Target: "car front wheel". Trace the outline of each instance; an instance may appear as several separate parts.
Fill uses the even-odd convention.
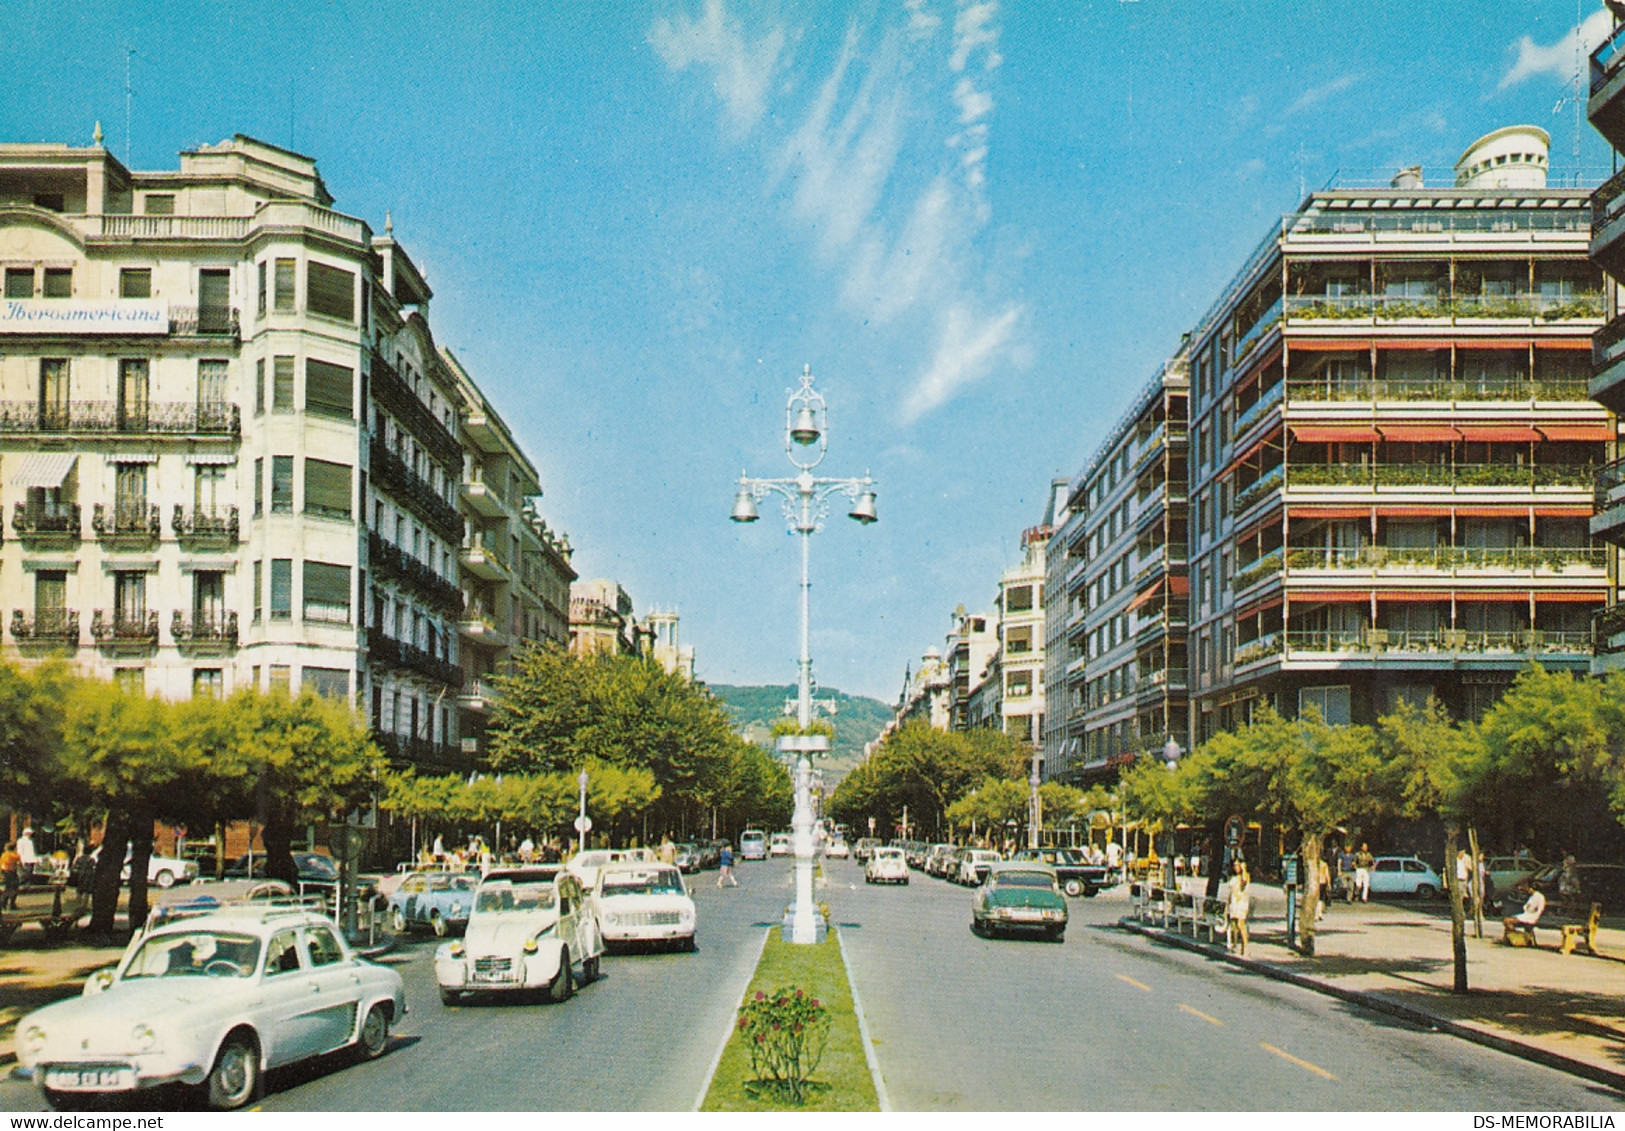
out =
[[[439,988],[439,995],[443,1005],[450,1006],[458,1004],[461,996],[460,991],[443,986]]]
[[[380,1002],[371,1008],[363,1022],[357,1043],[357,1051],[362,1059],[371,1060],[382,1056],[388,1045],[390,1021],[390,1009]]]
[[[574,993],[573,972],[570,953],[567,947],[561,951],[559,971],[548,987],[548,995],[551,1002],[558,1003],[566,1002]]]
[[[402,908],[396,907],[391,914],[390,922],[392,931],[398,934],[408,933],[409,924]]]
[[[259,1083],[259,1067],[258,1051],[253,1040],[241,1034],[229,1036],[218,1053],[215,1064],[207,1079],[207,1095],[209,1106],[221,1110],[236,1110],[254,1099]]]
[[[159,872],[155,878],[156,886],[166,890],[172,888],[176,881],[174,874],[167,870]]]
[[[431,912],[430,921],[430,925],[433,932],[437,937],[444,937],[447,935],[449,928],[444,918],[438,910]]]

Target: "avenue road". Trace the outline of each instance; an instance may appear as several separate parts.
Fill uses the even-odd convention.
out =
[[[828,900],[841,930],[894,1109],[1227,1109],[1613,1110],[1621,1097],[1610,1089],[1118,931],[1113,925],[1128,906],[1119,896],[1070,901],[1073,919],[1064,943],[979,939],[968,930],[970,891],[916,873],[908,887],[866,887],[859,865],[831,860]],[[790,866],[778,860],[741,866],[741,887],[718,891],[714,872],[692,877],[700,916],[699,952],[621,955],[606,958],[603,978],[566,1003],[440,1005],[433,986],[431,939],[414,939],[388,958],[405,976],[410,1012],[381,1060],[353,1066],[339,1061],[271,1075],[261,1107],[267,1110],[691,1109],[749,978],[768,925],[777,919],[790,895]],[[0,1081],[0,1110],[43,1108],[31,1084]]]

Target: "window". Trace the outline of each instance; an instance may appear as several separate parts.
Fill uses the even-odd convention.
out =
[[[258,359],[255,364],[255,416],[264,415],[266,402],[265,391],[266,366],[264,359]]]
[[[355,321],[354,272],[311,261],[307,264],[307,311],[349,322]]]
[[[305,620],[344,623],[350,621],[350,567],[306,560],[303,567],[303,615]]]
[[[302,687],[309,689],[317,695],[324,698],[344,700],[349,696],[349,671],[344,669],[323,668],[306,666],[302,669],[301,678]]]
[[[141,625],[146,619],[145,585],[146,575],[143,571],[115,571],[115,615],[116,623],[135,626]]]
[[[308,952],[312,966],[319,967],[342,961],[344,952],[330,929],[323,927],[307,928],[306,936]],[[304,679],[308,682],[313,669],[305,668]]]
[[[122,299],[146,299],[151,297],[151,277],[152,273],[150,268],[125,268],[120,270],[119,279],[120,287],[119,294]]]
[[[289,693],[291,686],[291,665],[271,664],[268,668],[268,689],[273,692]]]
[[[147,427],[149,400],[149,362],[145,359],[121,359],[119,363],[118,394],[117,412],[119,430],[124,431],[145,432]]]
[[[292,604],[292,559],[273,559],[271,563],[270,592],[270,619],[290,619]],[[272,675],[274,684],[277,665],[272,665]]]
[[[71,268],[47,268],[44,272],[44,286],[43,293],[45,298],[71,298],[73,293],[73,273]]]
[[[62,613],[66,606],[66,571],[51,570],[35,572],[35,610],[38,617]]]
[[[195,622],[200,625],[221,626],[225,620],[224,572],[215,570],[193,572],[193,614]]]
[[[307,359],[305,408],[308,413],[350,419],[353,414],[353,372],[350,368],[312,359]]]
[[[290,356],[279,356],[274,358],[273,367],[273,385],[272,408],[273,412],[293,412],[295,408],[294,391],[294,358]]]
[[[11,299],[30,299],[34,297],[35,279],[35,270],[31,267],[25,268],[7,268],[5,272],[5,297]]]
[[[143,206],[145,215],[173,215],[175,207],[175,196],[171,194],[149,194],[145,196]]]
[[[232,328],[232,314],[230,291],[230,272],[225,270],[201,270],[199,274],[198,297],[198,333],[203,334],[228,334]]]
[[[351,466],[312,458],[306,458],[304,462],[305,474],[304,513],[328,517],[348,519],[351,515]]]
[[[274,456],[272,460],[271,513],[293,513],[293,473],[294,456]]]
[[[267,264],[262,259],[257,266],[257,315],[263,319],[267,308]]]
[[[121,463],[115,465],[115,530],[145,530],[147,521],[147,465],[143,463]]]
[[[299,971],[301,967],[301,960],[297,942],[297,932],[293,930],[279,932],[273,936],[268,946],[265,970],[266,977]]]
[[[219,465],[200,464],[195,467],[194,500],[195,513],[200,517],[223,517],[226,512],[227,499],[226,490],[226,467]]]
[[[1351,689],[1349,685],[1324,687],[1308,687],[1299,689],[1299,709],[1300,715],[1311,707],[1317,710],[1324,721],[1332,725],[1346,725],[1352,722],[1351,701]]]
[[[70,421],[70,377],[68,361],[62,358],[43,358],[40,363],[40,427],[46,431],[62,431],[68,428]]]
[[[257,518],[263,513],[264,493],[264,458],[257,458],[254,463],[254,514]]]
[[[207,425],[220,420],[224,413],[228,391],[228,363],[221,359],[205,359],[198,362],[198,377],[197,400],[201,425]]]
[[[262,619],[263,611],[263,560],[256,560],[253,564],[253,621],[258,622]],[[254,685],[259,686],[257,677]]]
[[[1033,591],[1030,585],[1011,587],[1006,593],[1005,611],[1027,611],[1033,609]]]
[[[1005,694],[1011,698],[1028,697],[1031,693],[1031,670],[1019,670],[1006,673]]]
[[[292,313],[295,309],[296,261],[292,259],[276,259],[274,271],[274,310],[279,313]]]
[[[114,669],[114,684],[123,693],[135,695],[145,695],[144,668],[132,667]]]
[[[1005,650],[1012,655],[1028,653],[1033,650],[1033,632],[1031,627],[1024,626],[1008,629],[1005,638]]]
[[[193,670],[192,694],[193,698],[223,698],[224,692],[223,670],[219,668],[199,668]]]

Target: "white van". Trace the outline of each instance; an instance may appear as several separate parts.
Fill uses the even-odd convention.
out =
[[[742,860],[760,860],[767,858],[767,846],[765,834],[761,830],[747,829],[742,832],[739,842],[740,856]]]

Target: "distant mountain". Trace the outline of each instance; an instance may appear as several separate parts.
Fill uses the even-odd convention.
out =
[[[836,700],[836,713],[815,712],[815,716],[832,722],[835,729],[830,756],[817,763],[823,771],[826,789],[831,789],[862,757],[865,745],[879,736],[894,714],[891,707],[875,699],[848,695],[832,689],[819,688],[814,696],[818,700]],[[771,729],[774,722],[783,717],[786,701],[796,698],[797,689],[792,685],[751,686],[708,684],[709,688],[726,707],[733,719],[737,730],[749,741],[768,746],[772,744]]]

